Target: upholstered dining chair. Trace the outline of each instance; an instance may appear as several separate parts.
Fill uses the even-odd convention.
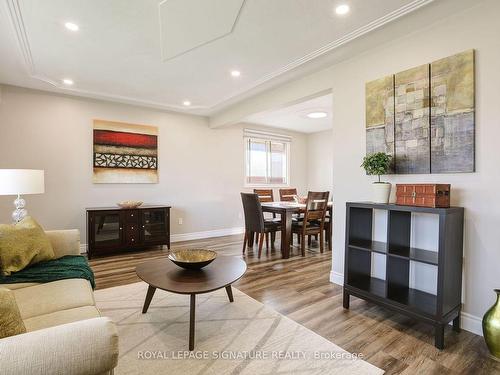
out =
[[[327,211],[325,217],[324,231],[325,230],[326,241],[328,245],[328,250],[332,252],[332,246],[333,218],[332,213],[334,212],[327,209]]]
[[[281,188],[283,189],[279,189],[280,201],[294,201],[295,196],[297,196],[297,189],[295,188]]]
[[[280,224],[272,220],[265,220],[263,214],[262,207],[257,194],[253,193],[241,193],[242,202],[245,216],[245,232],[243,246],[243,253],[244,255],[248,243],[250,234],[254,233],[259,236],[258,245],[258,258],[260,259],[261,256],[264,238],[266,238],[266,250],[269,250],[268,241],[268,234],[280,230]]]
[[[254,189],[254,193],[257,194],[261,203],[274,202],[274,194],[273,189]],[[281,223],[281,219],[277,217],[275,213],[271,213],[273,214],[269,214],[269,216],[272,216],[272,220],[277,223]],[[276,232],[271,232],[271,246],[274,247],[275,240],[276,236]],[[266,238],[266,247],[269,247],[269,239],[267,235]],[[266,216],[264,216],[264,217],[266,221]]]
[[[320,240],[320,253],[324,252],[325,218],[328,205],[328,200],[329,192],[310,192],[308,194],[303,221],[296,221],[292,222],[292,233],[296,233],[299,234],[301,249],[301,255],[305,257],[305,250],[306,236],[317,235],[319,234]]]

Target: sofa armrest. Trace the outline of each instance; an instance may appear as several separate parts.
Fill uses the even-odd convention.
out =
[[[48,236],[53,248],[56,259],[66,255],[80,255],[80,235],[79,230],[73,229],[71,230],[58,230],[46,231],[47,236]]]
[[[117,365],[118,357],[118,337],[115,325],[109,318],[94,318],[35,331],[5,338],[0,340],[0,366],[2,375],[37,374],[45,374],[78,375],[101,374],[109,372]]]

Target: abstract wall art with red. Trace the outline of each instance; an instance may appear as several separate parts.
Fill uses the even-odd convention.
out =
[[[158,127],[99,120],[94,120],[93,131],[93,183],[158,183]]]

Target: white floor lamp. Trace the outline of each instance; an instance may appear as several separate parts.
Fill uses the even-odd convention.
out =
[[[21,195],[28,194],[40,194],[44,193],[44,170],[18,169],[0,169],[0,195],[17,195],[17,198],[14,202],[16,209],[12,214],[12,219],[17,223],[27,216],[27,211],[25,208],[25,200],[21,198]]]

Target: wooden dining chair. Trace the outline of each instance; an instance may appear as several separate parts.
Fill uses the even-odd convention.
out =
[[[295,196],[297,196],[297,189],[295,188],[282,188],[284,189],[279,189],[280,201],[294,201]]]
[[[320,239],[320,252],[324,253],[324,240],[325,218],[328,205],[328,200],[329,192],[309,192],[308,195],[304,215],[304,219],[301,221],[296,221],[292,222],[292,233],[296,233],[300,235],[301,255],[305,257],[305,250],[306,236],[319,235]]]
[[[241,196],[244,210],[245,220],[245,232],[243,246],[243,255],[245,252],[249,239],[251,233],[255,233],[259,236],[258,243],[258,257],[260,260],[263,244],[264,239],[266,239],[266,250],[270,249],[268,245],[269,241],[268,235],[281,229],[279,223],[272,220],[265,220],[263,214],[262,207],[257,194],[253,193],[241,193]]]
[[[274,202],[274,196],[273,189],[254,189],[254,193],[258,195],[259,201],[262,203],[270,202]]]
[[[332,216],[333,212],[333,208],[331,207],[327,207],[327,211],[326,211],[324,228],[325,236],[325,242],[327,243],[329,252],[330,251],[332,251],[332,245],[333,223],[333,218]],[[308,236],[308,245],[310,246],[312,242],[311,240],[311,236]],[[318,239],[318,235],[315,236],[316,242]]]
[[[284,189],[279,189],[280,199],[280,201],[291,202],[295,201],[295,197],[299,195],[296,188],[282,188]],[[299,221],[303,220],[303,215],[300,213],[296,214],[293,214],[293,216],[292,220],[295,221]],[[300,243],[300,236],[298,239],[299,245]],[[291,240],[293,244],[293,235]]]

